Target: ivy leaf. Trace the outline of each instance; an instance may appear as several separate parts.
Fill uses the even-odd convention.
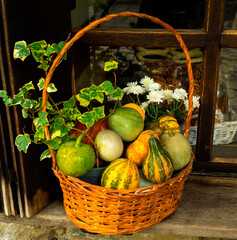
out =
[[[34,135],[34,141],[37,142],[45,138],[44,130],[44,126],[42,125],[40,125],[36,127],[36,131]]]
[[[24,135],[21,134],[17,136],[15,141],[15,145],[16,145],[19,151],[24,151],[26,154],[29,145],[31,142],[31,140],[28,134],[24,134]]]
[[[105,117],[104,110],[104,106],[99,106],[101,107],[94,107],[91,112],[92,115],[95,120],[96,121],[97,121],[102,118]]]
[[[38,84],[37,85],[40,91],[43,90],[45,84],[45,80],[42,76],[39,80]]]
[[[33,106],[32,101],[29,99],[25,99],[24,102],[21,103],[22,107],[26,109],[31,109]]]
[[[72,96],[69,100],[64,102],[63,104],[64,108],[73,108],[75,104],[74,96],[73,98]]]
[[[38,52],[45,52],[45,48],[47,47],[47,44],[45,40],[40,40],[42,41],[38,41],[30,44],[27,46],[32,50]]]
[[[116,99],[122,99],[123,95],[124,95],[123,91],[119,88],[118,88],[114,90],[110,97]]]
[[[62,141],[59,137],[56,137],[56,138],[48,140],[45,141],[45,145],[46,144],[52,148],[53,150],[57,150],[60,146]]]
[[[45,51],[44,55],[49,57],[51,54],[56,53],[57,53],[57,51],[54,46],[55,45],[50,45],[48,44],[46,52]]]
[[[112,93],[114,90],[113,84],[109,81],[104,81],[103,83],[98,86],[97,90],[100,91],[107,93],[105,94],[107,95],[112,94]]]
[[[91,127],[94,123],[95,121],[93,118],[93,114],[90,112],[87,112],[83,113],[80,117],[76,118],[79,119],[77,120],[84,124],[86,124],[87,128]]]
[[[20,58],[23,62],[24,61],[26,57],[30,55],[30,50],[27,46],[27,43],[24,41],[20,41],[16,42],[14,46],[13,55],[14,59]]]
[[[71,112],[71,120],[75,121],[81,114],[81,112],[77,109],[79,108],[74,108]]]
[[[109,71],[113,69],[117,69],[118,67],[118,62],[114,61],[110,62],[105,62],[104,71]]]
[[[51,83],[48,85],[47,92],[50,93],[58,91],[57,90],[57,89],[54,84],[55,83]]]
[[[28,116],[28,110],[26,109],[22,109],[22,114],[23,118],[27,118]]]
[[[49,149],[46,150],[42,153],[40,157],[40,161],[41,161],[46,158],[51,158],[52,157]]]
[[[33,122],[35,123],[33,124],[37,127],[36,128],[41,125],[44,126],[48,126],[49,124],[47,117],[48,113],[47,112],[39,111],[38,114],[39,117],[35,118]]]
[[[24,102],[24,98],[20,97],[17,95],[15,95],[12,102],[12,105],[16,105],[20,104]]]
[[[44,52],[40,51],[32,51],[32,55],[34,58],[36,62],[42,63],[44,54]]]
[[[81,106],[86,107],[90,104],[90,99],[91,101],[89,94],[87,93],[80,93],[76,95],[77,100],[79,101]]]

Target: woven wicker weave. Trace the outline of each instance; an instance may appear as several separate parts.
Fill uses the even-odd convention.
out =
[[[158,223],[175,211],[180,204],[184,183],[192,169],[194,154],[187,167],[176,176],[164,183],[141,188],[124,190],[113,190],[83,182],[79,179],[65,175],[58,169],[54,152],[51,148],[52,162],[54,173],[59,180],[63,193],[65,211],[69,219],[77,226],[90,232],[98,233],[108,235],[131,234],[148,228],[153,225]],[[187,49],[180,35],[169,25],[154,17],[142,13],[122,12],[117,14],[112,14],[91,23],[80,31],[71,39],[67,42],[62,50],[56,57],[46,78],[43,93],[43,111],[46,111],[47,88],[53,75],[54,71],[59,64],[65,52],[84,34],[89,30],[106,21],[119,17],[135,17],[147,19],[162,26],[173,34],[177,39],[186,56],[186,61],[190,83],[189,92],[189,108],[186,121],[185,136],[188,137],[192,112],[193,84],[193,76],[190,57]],[[50,140],[49,128],[45,127],[46,138]]]

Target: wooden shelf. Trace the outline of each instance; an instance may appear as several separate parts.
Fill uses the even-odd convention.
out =
[[[225,238],[237,239],[237,207],[236,203],[237,195],[237,178],[223,178],[207,177],[190,175],[189,179],[185,184],[181,203],[176,212],[171,215],[160,223],[142,232],[154,235],[176,235],[196,237],[202,237]],[[30,218],[10,217],[0,214],[0,221],[8,222],[11,223],[30,224],[75,228],[76,227],[67,217],[64,211],[63,204],[59,202],[54,202],[34,216]],[[93,235],[93,239],[96,239],[96,235]]]

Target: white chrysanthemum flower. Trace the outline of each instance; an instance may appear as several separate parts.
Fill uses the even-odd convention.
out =
[[[174,93],[173,94],[173,98],[177,100],[185,100],[186,99],[188,94],[187,93],[185,89],[179,88],[180,89],[175,89]]]
[[[193,110],[195,108],[199,108],[200,106],[200,101],[199,103],[200,96],[193,96]]]
[[[146,76],[140,80],[140,82],[144,87],[152,83],[154,83],[154,80],[151,78],[147,76]]]
[[[168,104],[169,103],[173,101],[173,91],[169,89],[165,89],[167,90],[162,90],[163,96],[164,94],[164,99],[167,100]]]
[[[199,100],[201,98],[198,96],[193,96],[193,109],[201,107],[200,106]],[[189,105],[189,101],[187,98],[184,102],[186,112],[187,110],[188,112]]]
[[[144,86],[145,90],[149,92],[149,91],[153,91],[158,90],[162,87],[161,86],[159,83],[153,82],[154,83],[150,83]]]
[[[161,103],[164,99],[164,95],[163,95],[162,91],[151,91],[147,96],[148,101],[151,102]]]
[[[149,104],[149,102],[147,101],[142,103],[141,103],[140,107],[144,110],[142,111],[145,111]]]
[[[145,91],[145,89],[136,82],[129,82],[131,83],[127,83],[127,88],[126,86],[123,90],[124,93],[129,94],[137,94],[135,95],[143,94]]]

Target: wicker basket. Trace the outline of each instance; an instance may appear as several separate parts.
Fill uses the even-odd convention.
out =
[[[162,184],[156,184],[149,187],[145,187],[141,188],[124,190],[117,190],[109,189],[84,182],[80,179],[68,176],[61,172],[56,165],[56,160],[54,151],[50,149],[52,157],[52,162],[54,173],[59,180],[63,193],[65,211],[69,219],[80,228],[90,232],[108,235],[131,234],[148,228],[153,225],[158,223],[174,212],[180,204],[184,183],[192,169],[194,154],[187,167],[180,172],[173,178]],[[46,78],[43,93],[43,111],[46,111],[47,88],[54,72],[64,54],[84,33],[102,23],[118,17],[137,17],[149,20],[162,26],[173,34],[177,39],[186,56],[188,73],[190,81],[189,94],[189,109],[186,123],[185,136],[188,137],[192,112],[193,82],[193,77],[190,57],[187,49],[180,35],[169,25],[154,17],[145,14],[128,12],[122,12],[117,14],[112,14],[91,23],[76,34],[72,39],[67,42],[62,50],[56,57]],[[45,127],[46,138],[50,140],[49,128]]]

